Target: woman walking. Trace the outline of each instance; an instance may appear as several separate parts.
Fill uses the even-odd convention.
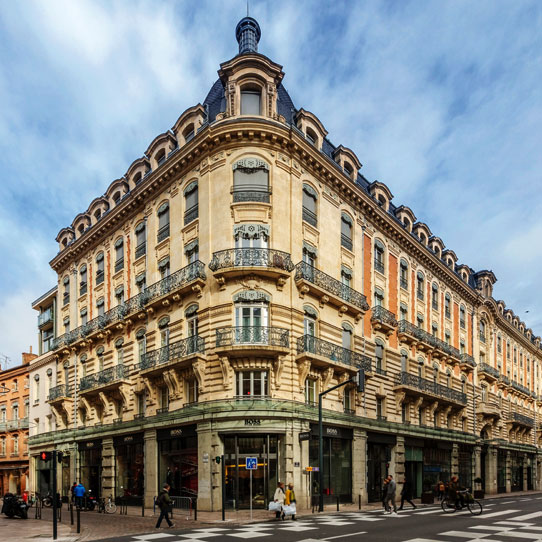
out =
[[[289,483],[285,495],[285,505],[288,506],[296,506],[296,500],[293,483]],[[295,514],[296,513],[292,514],[292,520],[296,520]],[[284,513],[283,515],[283,520],[284,518]]]
[[[415,504],[412,501],[412,490],[410,482],[405,478],[404,480],[403,487],[401,491],[401,501],[399,510],[403,510],[404,502],[407,501],[415,510],[416,508]]]
[[[277,483],[277,488],[274,494],[274,501],[279,503],[281,506],[280,510],[276,511],[276,519],[280,518],[284,519],[284,515],[282,509],[284,505],[285,499],[284,485],[281,481]]]

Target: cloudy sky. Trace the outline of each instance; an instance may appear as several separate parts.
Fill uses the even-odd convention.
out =
[[[251,12],[263,28],[259,51],[285,67],[284,83],[297,107],[313,111],[325,124],[332,142],[352,148],[360,158],[366,178],[386,182],[394,195],[394,203],[408,205],[464,262],[475,269],[492,269],[499,280],[493,292],[541,335],[542,328],[542,2],[517,0],[345,1],[251,1]],[[235,26],[246,10],[246,1],[129,1],[46,0],[3,3],[0,13],[0,232],[0,351],[16,363],[31,344],[37,349],[36,314],[29,304],[55,284],[56,277],[47,264],[57,251],[56,234],[129,167],[156,135],[170,128],[184,109],[203,100],[215,79],[219,63],[236,55]]]

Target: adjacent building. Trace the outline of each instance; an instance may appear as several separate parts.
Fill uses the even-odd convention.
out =
[[[253,479],[253,506],[267,506],[278,480],[295,482],[299,506],[307,507],[320,482],[305,469],[318,464],[318,393],[342,382],[346,385],[324,398],[324,464],[319,466],[326,498],[378,500],[381,480],[387,473],[411,478],[417,495],[457,473],[468,486],[479,476],[488,494],[540,487],[540,365],[542,360],[541,339],[491,292],[496,279],[491,271],[471,269],[405,205],[396,205],[387,185],[363,177],[359,157],[346,146],[332,144],[320,119],[294,103],[283,85],[283,68],[257,50],[261,27],[249,16],[236,25],[239,54],[219,66],[218,77],[204,101],[184,111],[170,130],[157,136],[137,160],[58,235],[59,251],[49,263],[59,276],[50,350],[55,361],[48,401],[52,413],[51,430],[31,436],[31,455],[54,447],[65,452],[63,492],[75,478],[97,493],[144,498],[149,506],[164,480],[170,483],[174,495],[197,496],[200,509],[215,510],[221,507],[221,466],[214,458],[225,456],[227,505],[239,507],[249,506],[249,474],[244,467],[246,456],[259,459]],[[350,380],[363,367],[366,390],[360,394]]]

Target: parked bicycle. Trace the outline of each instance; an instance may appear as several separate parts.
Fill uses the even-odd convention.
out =
[[[471,494],[469,490],[458,490],[458,499],[454,499],[447,496],[444,497],[441,503],[442,510],[446,513],[451,513],[467,508],[472,515],[478,515],[482,514],[483,508],[481,503],[473,498],[472,492]]]
[[[100,506],[99,510],[100,512],[104,512],[110,514],[112,514],[116,512],[117,507],[111,495],[107,498],[108,499],[102,498],[100,501]]]

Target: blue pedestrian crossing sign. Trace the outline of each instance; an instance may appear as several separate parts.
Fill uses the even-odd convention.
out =
[[[249,470],[256,470],[257,468],[257,458],[255,457],[246,457],[246,469]]]

